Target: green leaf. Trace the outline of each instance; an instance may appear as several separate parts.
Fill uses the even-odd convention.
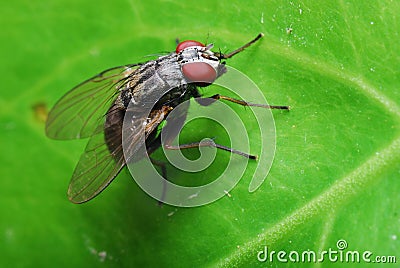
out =
[[[400,3],[396,1],[372,1],[367,4],[359,1],[203,1],[199,2],[167,1],[35,1],[18,0],[4,4],[0,12],[2,27],[0,48],[2,83],[0,103],[1,178],[0,266],[5,267],[178,266],[246,266],[289,267],[310,266],[307,262],[279,262],[276,255],[260,264],[256,255],[262,250],[292,252],[337,250],[337,240],[344,239],[348,246],[344,251],[372,252],[371,261],[377,256],[399,256],[400,126],[399,22]],[[245,73],[257,84],[271,104],[292,106],[291,112],[273,111],[277,133],[277,150],[272,168],[264,184],[254,193],[248,193],[248,186],[257,162],[249,162],[245,175],[229,195],[209,205],[196,208],[177,208],[166,205],[161,207],[141,190],[125,171],[98,197],[87,204],[75,205],[69,203],[65,194],[71,174],[86,141],[52,141],[44,135],[44,119],[47,111],[61,96],[78,83],[107,68],[146,60],[146,55],[174,50],[176,38],[213,42],[222,51],[231,51],[249,40],[261,31],[266,35],[261,42],[229,60],[227,64]],[[199,174],[185,174],[168,165],[168,175],[182,183],[212,177],[230,156],[224,152],[218,152],[217,162],[209,169]],[[185,128],[183,141],[222,135],[222,141],[229,141],[221,128],[211,133],[207,122],[199,122],[199,129]],[[211,87],[202,90],[206,96],[214,95],[219,88]],[[250,117],[242,107],[235,107],[244,120]],[[318,266],[329,267],[335,265],[326,257]],[[255,140],[250,146],[254,151],[259,144]],[[196,157],[196,152],[189,153],[190,157]]]

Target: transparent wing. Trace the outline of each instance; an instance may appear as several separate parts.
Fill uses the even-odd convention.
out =
[[[107,113],[108,118],[115,116],[112,120],[112,124],[107,121],[104,127],[104,131],[92,136],[89,141],[76,167],[69,185],[68,194],[69,199],[74,203],[82,203],[90,200],[96,196],[108,186],[117,175],[126,163],[123,150],[122,141],[122,129],[125,112],[117,109],[113,105]],[[152,132],[156,130],[158,126],[164,119],[166,114],[171,110],[168,106],[162,109],[152,112],[149,118],[138,118],[131,124],[142,126],[143,122],[147,122],[145,128],[136,128],[138,131],[131,130],[125,139],[125,144],[128,155],[132,155],[145,145],[140,143],[141,139],[140,131],[145,131],[145,139],[147,139]]]
[[[121,88],[133,72],[140,64],[133,65],[121,66],[109,69],[91,78],[75,87],[60,99],[49,113],[46,125],[46,133],[48,137],[55,139],[73,139],[89,137],[100,132],[104,129],[104,114],[116,98],[120,88]]]
[[[91,137],[76,167],[69,185],[68,192],[68,197],[72,203],[82,203],[92,199],[108,186],[124,166],[125,162],[122,151],[122,146],[119,146],[115,151],[111,153],[104,141],[104,133],[100,133]],[[119,156],[114,158],[113,154]]]

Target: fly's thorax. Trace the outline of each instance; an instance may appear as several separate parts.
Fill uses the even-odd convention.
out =
[[[180,66],[177,61],[176,53],[171,53],[171,54],[157,58],[156,60],[149,61],[145,63],[129,75],[122,87],[119,89],[120,93],[116,101],[117,105],[126,109],[131,102],[135,105],[140,105],[158,99],[170,90],[186,83],[185,77],[183,75]]]

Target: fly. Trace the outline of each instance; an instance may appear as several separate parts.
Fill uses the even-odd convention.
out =
[[[259,40],[264,35],[260,33],[257,37],[239,48],[227,54],[211,51],[213,44],[205,45],[197,41],[190,40],[184,41],[178,44],[175,51],[147,62],[116,67],[106,70],[76,86],[66,94],[58,101],[50,112],[46,124],[46,133],[48,137],[60,140],[90,138],[84,152],[81,156],[72,176],[67,193],[70,201],[74,203],[81,203],[91,200],[108,186],[129,160],[124,156],[122,142],[123,122],[126,115],[132,117],[133,126],[129,130],[131,142],[128,150],[137,151],[140,146],[144,146],[149,156],[161,146],[161,136],[159,132],[160,125],[174,108],[193,97],[197,98],[202,97],[197,88],[210,85],[220,76],[226,72],[225,61]],[[211,146],[250,158],[255,160],[256,156],[241,152],[225,146],[213,143],[197,142],[175,146],[170,144],[177,134],[172,130],[163,146],[168,149],[183,149],[201,146]],[[245,106],[256,106],[271,109],[284,109],[289,110],[289,106],[274,106],[255,104],[217,94],[207,98],[197,99],[199,104],[206,106],[217,100],[224,100]],[[132,116],[127,111],[129,104],[140,112],[145,102],[162,91],[162,96],[155,104],[148,115]],[[179,126],[183,124],[186,117],[185,109],[176,123],[167,121],[166,125]],[[144,130],[145,140],[145,145],[138,144],[136,137],[143,134]]]

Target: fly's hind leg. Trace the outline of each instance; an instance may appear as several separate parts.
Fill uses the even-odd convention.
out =
[[[178,145],[164,144],[164,148],[171,150],[178,150],[194,148],[203,147],[211,147],[219,149],[226,151],[243,156],[244,157],[251,159],[257,159],[257,155],[248,154],[244,152],[222,145],[216,143],[211,140],[206,140],[208,141],[196,142],[185,144]]]
[[[151,161],[153,165],[160,167],[161,171],[161,174],[164,179],[163,182],[163,188],[160,200],[158,200],[158,203],[161,207],[165,199],[167,190],[167,181],[166,183],[167,178],[166,163],[162,161],[157,160],[152,158],[150,158]]]
[[[162,177],[164,178],[163,183],[163,188],[160,200],[158,200],[158,204],[161,206],[163,204],[163,200],[165,200],[165,198],[167,190],[167,182],[166,184],[167,176],[166,163],[162,161],[149,157],[152,164],[160,168]],[[146,145],[147,152],[149,156],[156,150],[160,147],[161,143],[161,136],[157,135],[150,143]]]
[[[162,106],[160,109],[154,110],[150,113],[145,129],[146,135],[146,151],[149,156],[161,146],[161,135],[157,133],[157,129],[160,123],[165,119],[168,114],[173,108],[169,106]],[[162,177],[164,178],[163,183],[163,188],[160,200],[159,201],[159,205],[162,205],[164,199],[165,200],[167,184],[166,182],[167,178],[166,163],[150,157],[150,161],[151,161],[153,165],[160,167]]]

